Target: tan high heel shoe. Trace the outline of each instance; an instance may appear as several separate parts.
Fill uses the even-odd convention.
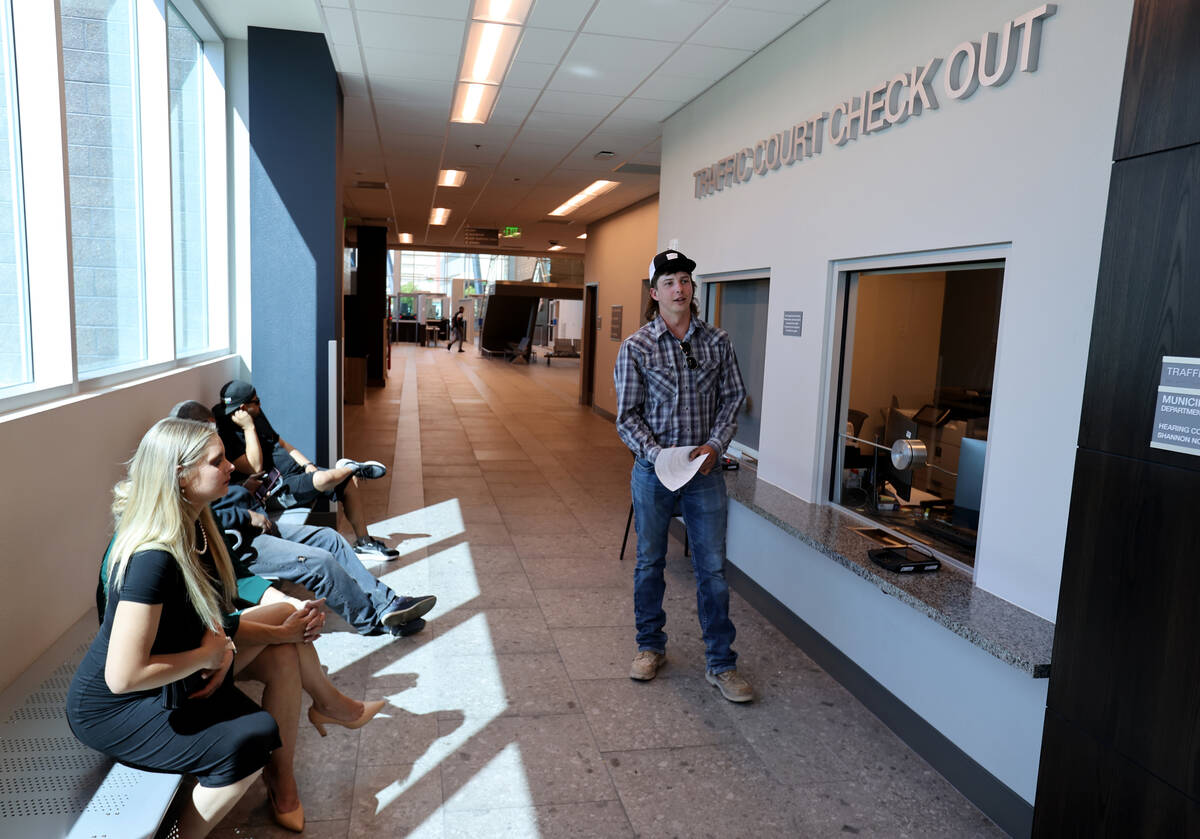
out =
[[[305,824],[305,816],[302,803],[296,808],[287,812],[281,812],[277,806],[272,792],[268,787],[268,801],[271,808],[274,821],[283,828],[298,833],[303,832]]]
[[[373,718],[386,704],[385,699],[368,702],[364,702],[364,709],[362,714],[353,721],[342,721],[323,714],[310,705],[308,712],[308,718],[322,737],[326,736],[325,725],[331,724],[353,729],[360,728]]]

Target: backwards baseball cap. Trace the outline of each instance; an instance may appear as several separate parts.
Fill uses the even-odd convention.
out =
[[[663,274],[682,272],[692,273],[696,267],[696,263],[677,250],[667,250],[656,255],[651,262],[649,268],[649,274],[652,284]]]
[[[218,406],[224,414],[230,414],[255,397],[256,391],[249,383],[239,380],[232,380],[224,385],[219,392],[221,400]]]

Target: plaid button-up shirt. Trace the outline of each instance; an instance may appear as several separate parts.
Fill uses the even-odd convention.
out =
[[[693,317],[685,338],[698,365],[695,370],[690,369],[680,343],[659,316],[622,341],[614,369],[614,381],[618,402],[616,426],[622,441],[638,456],[653,463],[662,447],[710,445],[720,456],[730,443],[736,430],[738,411],[747,394],[728,333]]]

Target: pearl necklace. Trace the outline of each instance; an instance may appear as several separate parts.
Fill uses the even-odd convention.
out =
[[[202,525],[199,529],[202,542],[202,547],[194,547],[193,549],[197,554],[202,555],[208,550],[208,543],[206,531]]]

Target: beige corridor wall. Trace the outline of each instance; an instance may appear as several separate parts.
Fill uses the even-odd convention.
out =
[[[612,306],[622,306],[621,340],[641,326],[643,291],[648,265],[657,251],[658,197],[653,196],[588,226],[588,236],[584,268],[585,283],[597,283],[599,327],[596,337],[595,374],[593,405],[599,410],[615,416],[617,407],[612,372],[621,341],[611,339]]]

